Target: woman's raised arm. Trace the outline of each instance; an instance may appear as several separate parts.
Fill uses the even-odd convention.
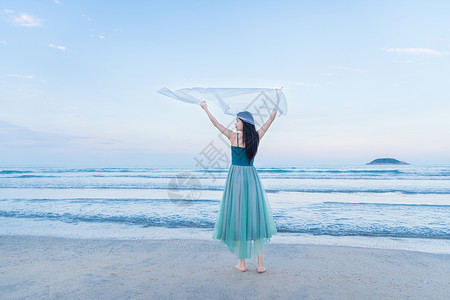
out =
[[[274,120],[276,116],[277,111],[274,109],[272,112],[270,117],[269,118],[259,130],[257,130],[259,137],[260,141],[262,138],[265,134],[271,125]]]
[[[278,96],[278,90],[277,93],[277,104],[273,109],[271,114],[269,118],[264,124],[257,132],[258,132],[259,137],[260,141],[261,139],[267,131],[271,125],[274,120],[276,116],[276,115],[280,100]]]
[[[209,111],[207,107],[206,101],[204,101],[200,103],[200,106],[204,109],[212,123],[218,130],[228,138],[230,139],[231,135],[234,132],[230,130],[217,121],[214,117]]]

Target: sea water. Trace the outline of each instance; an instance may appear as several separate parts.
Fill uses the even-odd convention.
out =
[[[26,167],[0,167],[0,235],[37,235],[85,238],[140,239],[169,238],[210,239],[219,208],[228,168],[208,170],[196,168],[84,168]],[[405,249],[439,253],[450,253],[450,166],[415,166],[411,165],[371,166],[337,166],[256,168],[267,193],[278,232],[272,239],[272,243],[298,243],[357,246],[394,249]]]

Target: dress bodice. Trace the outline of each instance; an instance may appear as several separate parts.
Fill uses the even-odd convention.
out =
[[[239,132],[237,132],[237,146],[231,146],[232,156],[232,165],[249,166],[253,166],[254,157],[251,162],[252,163],[248,163],[248,157],[247,155],[244,147],[239,147]]]
[[[232,156],[232,165],[249,166],[253,166],[253,163],[254,159],[250,162],[252,163],[248,163],[248,158],[244,147],[241,147],[231,146]]]

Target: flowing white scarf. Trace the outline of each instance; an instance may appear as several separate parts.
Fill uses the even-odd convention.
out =
[[[281,115],[287,115],[287,103],[282,89],[258,88],[203,88],[195,87],[193,88],[185,88],[172,91],[167,88],[161,88],[158,92],[169,97],[188,103],[199,104],[203,101],[207,103],[213,103],[220,106],[225,114],[236,116],[240,112],[246,111],[252,114],[256,126],[262,126],[274,109],[277,110]],[[243,120],[249,122],[244,116]]]

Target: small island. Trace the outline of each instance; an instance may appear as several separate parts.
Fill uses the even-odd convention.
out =
[[[379,158],[365,164],[368,165],[409,165],[409,163],[408,163],[391,158]]]

